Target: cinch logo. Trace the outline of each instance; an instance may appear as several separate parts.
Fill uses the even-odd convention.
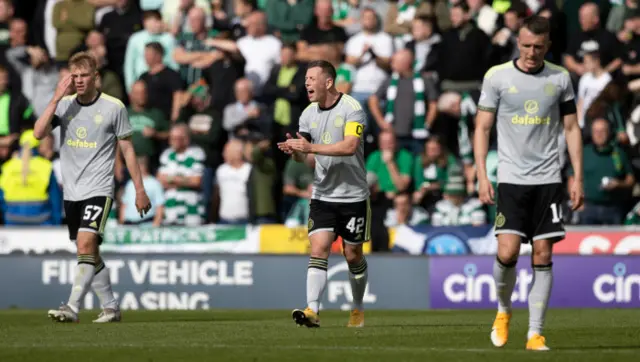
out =
[[[497,301],[495,284],[492,274],[478,274],[477,266],[472,263],[464,265],[464,274],[452,274],[445,279],[443,283],[443,291],[447,299],[453,303],[474,302],[481,302],[488,298],[492,303]],[[527,300],[529,286],[534,276],[525,269],[521,269],[518,273],[516,285],[511,298],[513,302],[526,302]]]
[[[68,139],[67,142],[66,142],[68,146],[76,148],[90,148],[94,149],[97,148],[97,142],[89,142],[81,140],[76,140]]]
[[[634,286],[636,286],[635,298],[640,299],[640,274],[632,274],[625,276],[627,269],[625,264],[621,262],[614,264],[613,270],[613,274],[603,274],[598,276],[593,283],[593,292],[597,299],[604,303],[618,302],[621,303],[630,303],[634,298]]]
[[[543,117],[538,116],[539,109],[539,105],[537,101],[533,100],[527,100],[524,104],[524,110],[527,114],[523,116],[521,115],[514,115],[512,118],[512,124],[521,125],[549,125],[551,120],[551,116]]]

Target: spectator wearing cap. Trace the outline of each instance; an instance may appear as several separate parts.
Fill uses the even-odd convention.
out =
[[[20,151],[14,153],[12,158],[2,165],[0,175],[0,210],[4,211],[4,224],[12,226],[61,225],[62,194],[53,170],[52,162],[38,154],[37,150],[39,142],[33,135],[33,130],[23,132],[19,140]]]
[[[0,163],[11,155],[12,151],[17,148],[19,135],[24,130],[32,128],[36,118],[32,107],[24,95],[20,92],[13,91],[9,87],[9,74],[5,67],[0,66],[0,104],[5,104],[5,107],[0,108]]]
[[[327,53],[338,54],[343,54],[344,46],[348,38],[344,29],[333,22],[333,16],[334,10],[331,0],[317,0],[314,9],[314,18],[310,24],[303,29],[297,45],[298,50],[297,54],[300,61],[306,62],[316,60],[327,59]]]
[[[146,82],[148,94],[148,107],[155,108],[161,110],[166,118],[172,121],[176,121],[179,115],[180,107],[181,92],[184,88],[184,84],[178,72],[168,67],[162,62],[165,55],[164,47],[158,42],[152,42],[145,45],[144,57],[148,70],[141,75],[140,80]]]
[[[117,73],[122,82],[124,81],[123,69],[127,43],[131,35],[138,31],[142,30],[142,15],[138,7],[134,5],[134,0],[117,0],[112,10],[104,15],[97,29],[103,34],[106,40],[106,44],[108,64],[108,68]]]
[[[281,40],[286,43],[291,43],[299,40],[301,31],[311,23],[314,9],[314,0],[270,0],[267,4],[266,12],[269,26],[273,28],[276,32],[279,32]]]
[[[491,40],[483,31],[478,28],[472,20],[466,3],[458,2],[450,8],[451,29],[443,33],[443,40],[441,50],[441,58],[445,61],[439,62],[438,75],[443,91],[454,91],[461,92],[479,89],[485,72],[489,68],[491,52]]]
[[[191,86],[188,91],[189,99],[185,107],[183,107],[178,118],[178,123],[183,123],[187,125],[190,133],[190,137],[194,145],[199,147],[204,151],[206,156],[203,162],[204,168],[202,178],[202,192],[205,205],[205,214],[208,221],[212,215],[210,208],[213,189],[214,175],[214,171],[222,161],[221,153],[222,153],[224,140],[227,138],[223,136],[221,117],[220,112],[213,109],[211,102],[211,96],[207,85],[201,82]]]
[[[376,92],[369,99],[369,108],[378,127],[385,131],[393,131],[398,139],[399,146],[413,152],[420,152],[429,133],[428,129],[432,126],[437,114],[437,102],[439,94],[432,79],[413,69],[413,54],[407,48],[394,53],[391,64],[392,74],[380,86]],[[384,108],[379,107],[384,101]]]
[[[618,69],[621,65],[622,48],[616,36],[602,27],[600,21],[600,13],[598,7],[595,3],[589,2],[582,5],[579,11],[580,31],[569,38],[569,43],[564,58],[564,64],[568,71],[571,72],[576,80],[587,72],[583,60],[584,52],[593,47],[590,43],[597,42],[601,63],[607,73],[612,73]]]
[[[580,223],[584,225],[618,225],[622,223],[627,204],[635,181],[630,162],[625,152],[613,142],[609,142],[609,122],[604,119],[598,119],[593,122],[591,131],[592,143],[584,146],[583,155],[585,201],[583,209],[579,214]],[[573,170],[569,169],[569,189],[573,181]]]
[[[353,73],[350,77],[353,85],[351,89],[351,95],[362,104],[366,104],[367,99],[376,92],[382,83],[386,80],[391,58],[393,54],[393,42],[391,37],[387,34],[381,31],[381,25],[378,17],[373,9],[367,8],[363,10],[361,19],[362,31],[352,36],[347,42],[345,48],[346,62],[353,68]]]
[[[63,0],[55,4],[53,11],[53,24],[57,31],[56,40],[56,54],[55,59],[59,62],[66,62],[72,54],[72,51],[84,41],[86,34],[95,28],[94,17],[95,11],[95,7],[85,0]]]
[[[131,36],[127,45],[124,64],[125,86],[127,93],[130,92],[132,84],[143,74],[149,69],[145,60],[145,48],[148,43],[155,42],[161,43],[165,52],[163,62],[170,68],[177,70],[178,66],[174,61],[172,56],[176,43],[175,39],[170,33],[164,32],[163,25],[159,12],[155,11],[147,11],[143,13],[143,23],[144,29],[135,33]]]
[[[267,22],[265,14],[259,11],[255,11],[247,17],[247,35],[241,38],[236,42],[230,40],[216,39],[208,39],[207,44],[218,49],[232,53],[236,58],[243,58],[245,62],[244,72],[246,77],[253,83],[254,91],[255,96],[261,96],[262,92],[262,88],[269,76],[270,72],[274,65],[280,61],[280,51],[282,44],[280,40],[271,34],[267,34]]]
[[[206,68],[221,57],[221,53],[212,51],[214,49],[206,44],[205,40],[210,37],[214,37],[216,32],[207,28],[205,22],[205,13],[203,9],[198,7],[193,7],[188,11],[187,20],[190,26],[190,32],[180,32],[177,37],[178,42],[173,55],[174,59],[180,66],[179,71],[183,82],[188,85],[192,85],[201,79],[202,75],[202,69]]]
[[[434,226],[461,226],[465,225],[478,226],[483,225],[487,223],[487,216],[482,203],[478,198],[467,198],[462,167],[458,164],[454,164],[448,170],[446,182],[443,189],[443,199],[437,202],[431,215],[431,224]]]
[[[36,115],[40,115],[43,113],[55,91],[59,77],[58,72],[52,60],[48,55],[46,50],[40,47],[23,46],[19,46],[8,49],[6,55],[8,61],[14,69],[20,74],[20,78],[22,82],[22,91],[26,98],[33,106]]]
[[[586,71],[579,80],[577,100],[578,118],[580,127],[584,129],[585,123],[585,116],[587,111],[593,102],[612,79],[611,75],[603,68],[600,62],[600,58],[597,41],[583,43],[583,46],[586,48],[583,57],[583,64]]]

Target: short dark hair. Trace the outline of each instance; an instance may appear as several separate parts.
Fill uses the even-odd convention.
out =
[[[327,61],[323,60],[315,60],[317,61],[312,61],[308,64],[307,69],[309,69],[317,67],[321,68],[322,72],[329,76],[332,80],[335,80],[337,75],[336,76],[336,71],[333,65]]]
[[[163,19],[162,18],[160,11],[156,10],[147,10],[142,13],[142,19],[145,20],[148,18],[153,17],[159,20]]]
[[[153,50],[157,52],[163,56],[165,55],[165,50],[161,43],[157,42],[151,42],[147,44],[146,43],[145,47]]]
[[[296,50],[297,52],[296,44],[293,42],[285,42],[282,46],[283,49],[287,48],[295,52]]]
[[[537,15],[532,16],[528,17],[524,20],[523,24],[523,28],[526,28],[534,34],[537,35],[550,35],[550,25],[548,19]]]
[[[525,18],[527,15],[527,10],[528,10],[527,6],[523,4],[524,3],[517,1],[519,2],[513,2],[507,11],[508,12],[514,12],[518,18]]]
[[[470,10],[470,9],[466,1],[464,0],[460,0],[453,4],[451,8],[460,8],[464,13],[468,13]]]

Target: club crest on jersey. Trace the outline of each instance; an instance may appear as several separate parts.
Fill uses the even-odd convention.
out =
[[[76,131],[76,136],[81,139],[82,139],[86,138],[87,134],[87,131],[85,127],[79,127]]]
[[[556,87],[555,85],[551,83],[547,83],[544,87],[544,93],[548,96],[555,96],[556,94]]]
[[[94,123],[98,125],[103,122],[103,116],[99,113],[94,116]]]
[[[321,139],[324,144],[329,144],[332,142],[332,138],[331,134],[328,131],[323,133]]]
[[[337,116],[334,121],[334,125],[336,128],[340,128],[340,127],[344,126],[345,122],[344,118],[340,116]]]

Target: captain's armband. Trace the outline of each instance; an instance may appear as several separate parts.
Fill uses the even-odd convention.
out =
[[[352,121],[346,123],[344,134],[346,136],[353,136],[362,137],[364,129],[363,125],[357,122]]]

